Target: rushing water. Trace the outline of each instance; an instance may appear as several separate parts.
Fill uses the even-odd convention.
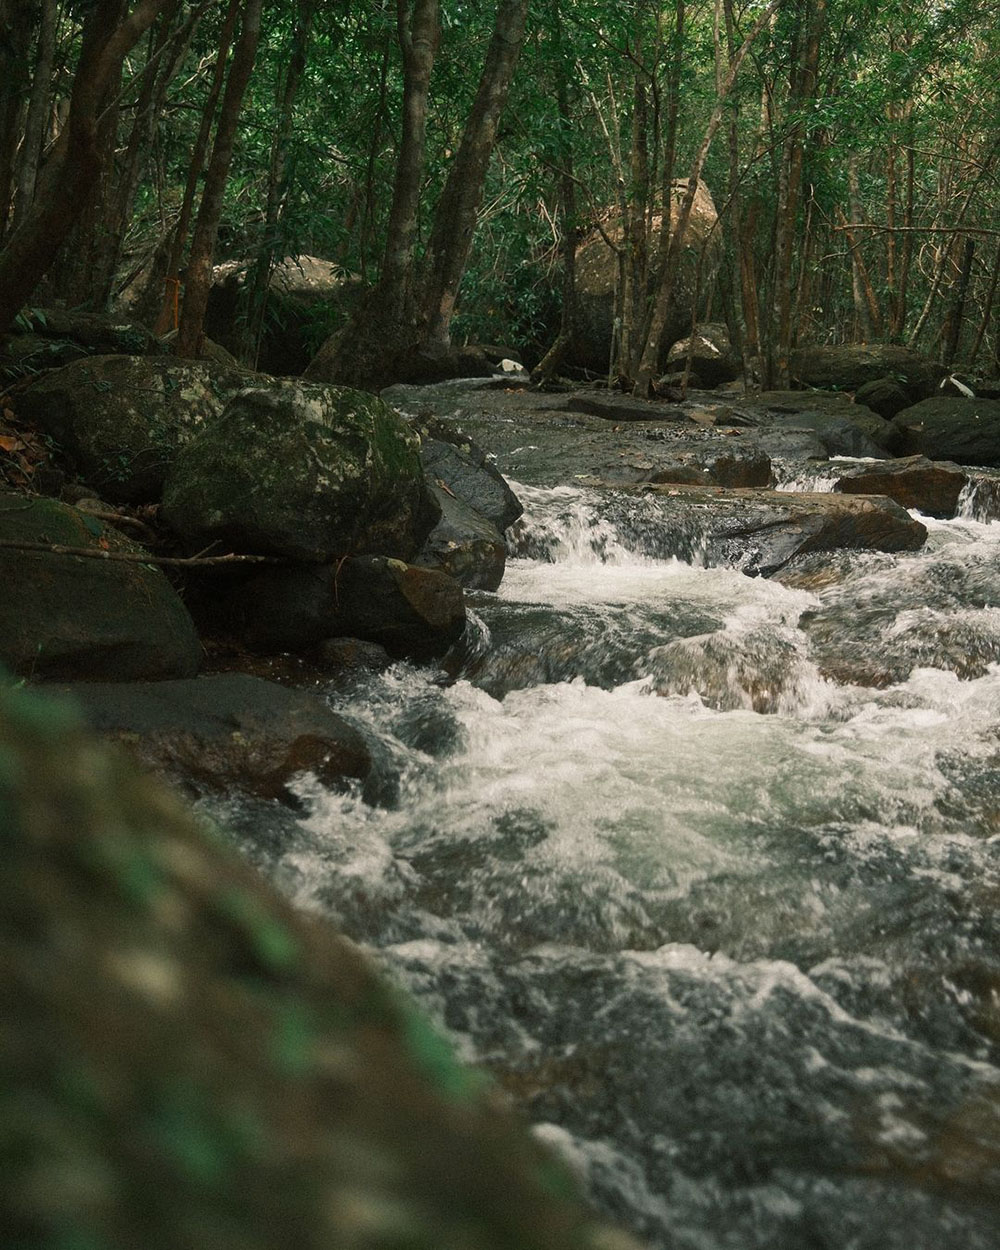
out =
[[[1000,1231],[1000,523],[929,521],[928,547],[916,555],[843,554],[805,562],[777,582],[703,565],[691,540],[683,563],[656,539],[655,500],[632,500],[630,515],[573,489],[520,489],[527,508],[500,593],[471,596],[475,626],[441,673],[398,666],[360,689],[346,711],[370,737],[379,767],[363,793],[332,794],[305,779],[300,815],[233,803],[225,814],[244,846],[300,904],[329,913],[419,997],[468,1057],[488,1065],[528,1111],[539,1133],[571,1159],[597,1205],[657,1246],[713,1250],[996,1250]]]

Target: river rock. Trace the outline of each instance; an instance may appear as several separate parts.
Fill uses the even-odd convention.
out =
[[[906,347],[890,344],[845,344],[802,347],[792,352],[790,358],[790,372],[794,381],[804,387],[854,392],[867,383],[890,377],[899,383],[914,402],[932,395],[944,372],[943,367]]]
[[[963,464],[991,467],[1000,466],[1000,400],[942,396],[924,400],[899,413],[893,423],[901,435],[903,449],[906,453],[923,455],[933,460],[948,460]]]
[[[394,656],[428,657],[441,653],[461,635],[466,620],[462,585],[438,569],[416,567],[397,560],[376,556],[363,556],[339,562],[269,570],[254,577],[237,597],[236,606],[248,644],[263,650],[303,650],[331,637],[348,636],[381,644]]]
[[[905,387],[892,378],[880,378],[864,384],[857,388],[854,396],[856,403],[862,404],[883,418],[890,421],[901,411],[910,405],[912,401]]]
[[[155,502],[159,499],[166,474],[180,448],[221,414],[228,399],[248,383],[243,371],[165,357],[110,355],[78,360],[44,376],[14,398],[16,416],[29,421],[54,440],[73,468],[91,484],[101,497],[119,503]]]
[[[304,771],[315,773],[327,786],[346,778],[364,778],[372,762],[361,735],[315,695],[240,673],[224,673],[187,680],[127,683],[89,683],[62,688],[76,699],[91,727],[126,746],[142,764],[197,792],[237,789],[269,799],[282,797],[291,778]]]
[[[926,539],[927,529],[893,501],[883,497],[740,489],[727,490],[685,485],[646,486],[645,490],[657,494],[660,506],[656,523],[665,529],[663,553],[690,559],[702,556],[708,564],[733,566],[751,575],[771,576],[797,556],[812,551],[856,550],[905,551],[920,549]]]
[[[740,364],[733,352],[727,328],[722,323],[704,323],[697,326],[694,333],[674,343],[667,354],[666,368],[684,371],[688,361],[698,380],[698,384],[710,389],[724,383],[736,380],[741,372]]]
[[[399,416],[373,394],[285,379],[266,389],[245,390],[231,401],[219,418],[181,451],[165,484],[162,516],[194,550],[215,543],[236,551],[279,555],[302,561],[323,561],[350,554],[377,553],[406,559],[416,552],[437,519],[437,509],[426,488],[419,455],[419,439]]]
[[[735,441],[711,442],[673,451],[670,461],[658,464],[645,479],[653,483],[686,483],[696,485],[714,485],[728,487],[769,487],[773,481],[771,460],[759,445]]]
[[[969,479],[957,464],[945,462],[933,462],[922,456],[912,456],[896,460],[854,465],[846,469],[833,488],[844,493],[885,495],[905,507],[918,510],[927,515],[943,518],[955,517],[959,497]]]
[[[495,590],[500,584],[505,569],[506,549],[503,536],[492,523],[438,483],[431,481],[430,489],[441,510],[441,517],[413,561],[416,565],[438,569],[454,578],[466,589]]]
[[[0,996],[4,1005],[3,1090],[4,1170],[4,1242],[11,1247],[77,1245],[165,1250],[202,1246],[265,1250],[275,1247],[475,1247],[486,1250],[629,1250],[629,1238],[603,1229],[581,1208],[570,1172],[505,1111],[484,1078],[457,1063],[449,1046],[403,994],[383,980],[358,949],[313,916],[298,913],[254,870],[121,753],[96,742],[64,703],[9,688],[0,693],[0,809],[3,813],[4,870],[0,878]]]
[[[0,584],[5,589],[0,604],[0,660],[15,672],[36,679],[123,681],[193,676],[201,662],[201,649],[190,614],[160,569],[144,563],[0,547]],[[5,542],[33,543],[87,549],[99,556],[121,553],[144,556],[143,549],[103,522],[68,505],[49,499],[0,494],[0,538]]]
[[[420,423],[421,443],[420,454],[425,473],[430,480],[444,486],[456,498],[483,517],[501,533],[522,515],[523,507],[506,481],[479,446],[454,428],[446,428],[440,421]]]

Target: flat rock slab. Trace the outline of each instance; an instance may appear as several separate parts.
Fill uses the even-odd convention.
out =
[[[892,500],[881,496],[863,496],[667,485],[644,488],[657,496],[661,523],[672,528],[677,540],[675,555],[693,559],[701,555],[709,565],[731,565],[750,575],[772,575],[802,553],[843,549],[870,549],[893,552],[919,549],[926,539],[927,529]]]
[[[288,783],[297,773],[312,771],[326,784],[367,776],[372,762],[360,733],[314,695],[243,674],[229,673],[188,680],[127,683],[80,683],[60,688],[74,697],[91,727],[126,746],[145,766],[180,781],[195,792],[237,789],[265,798],[282,798]]]
[[[912,508],[931,516],[948,519],[955,516],[961,492],[968,483],[968,477],[956,463],[932,461],[922,456],[912,456],[896,460],[853,465],[846,469],[833,488],[844,493],[887,496],[907,508]]]

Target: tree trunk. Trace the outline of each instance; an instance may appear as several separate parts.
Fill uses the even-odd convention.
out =
[[[14,183],[18,144],[27,88],[32,28],[34,24],[33,5],[26,0],[0,0],[0,240],[5,236],[13,207]]]
[[[186,183],[179,216],[174,230],[166,265],[162,305],[153,330],[160,335],[179,327],[180,267],[194,210],[194,203],[199,180],[204,166],[217,106],[225,79],[229,51],[239,12],[239,0],[229,0],[219,37],[212,80],[188,170]]]
[[[175,353],[182,357],[197,357],[200,351],[205,313],[212,281],[212,259],[225,188],[237,132],[238,120],[244,94],[253,68],[261,25],[262,0],[247,0],[224,94],[211,158],[209,164],[188,260],[183,304]]]
[[[496,141],[498,124],[505,104],[524,39],[530,0],[500,0],[493,32],[476,96],[457,152],[436,210],[426,258],[426,266],[421,295],[421,319],[426,326],[426,341],[444,347],[450,346],[450,323],[474,233],[488,165]]]
[[[306,64],[306,56],[318,0],[298,0],[295,26],[285,79],[278,103],[278,121],[271,147],[262,242],[246,282],[245,309],[239,356],[248,363],[256,366],[269,286],[278,240],[278,226],[289,182],[288,151],[292,133],[295,103]]]
[[[42,10],[35,69],[26,117],[18,167],[17,188],[14,202],[13,223],[15,228],[25,219],[33,201],[44,144],[56,42],[57,0],[42,0]]]
[[[653,378],[658,366],[662,337],[680,258],[681,247],[696,195],[699,180],[713,140],[722,119],[725,102],[733,88],[741,65],[752,44],[778,7],[782,0],[770,0],[769,4],[758,17],[732,62],[726,79],[718,93],[717,101],[692,166],[686,191],[679,207],[677,224],[672,233],[663,269],[659,276],[653,311],[635,382],[636,392],[644,395],[650,392]],[[670,204],[666,203],[663,211],[669,214]]]
[[[67,123],[40,180],[38,193],[29,213],[0,252],[0,334],[6,331],[54,260],[100,172],[98,144],[98,109],[111,84],[118,81],[124,57],[151,25],[168,0],[141,0],[123,21],[116,21],[117,0],[98,0],[87,19],[77,71],[74,80]]]
[[[976,244],[972,237],[966,237],[963,250],[963,257],[953,300],[949,308],[943,331],[942,365],[950,370],[957,354],[961,335],[962,322]]]

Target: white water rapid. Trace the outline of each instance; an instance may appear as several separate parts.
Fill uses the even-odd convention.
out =
[[[299,815],[234,801],[215,809],[249,853],[301,904],[328,913],[414,992],[468,1058],[486,1064],[523,1105],[541,1134],[574,1162],[595,1204],[657,1247],[724,1250],[997,1250],[1000,1230],[1000,523],[928,521],[929,544],[916,554],[839,553],[770,581],[691,561],[661,558],[648,538],[656,517],[625,524],[582,490],[516,487],[527,508],[500,593],[471,595],[476,625],[443,674],[400,665],[363,687],[344,711],[370,737],[379,767],[363,793],[331,793],[305,778]]]

